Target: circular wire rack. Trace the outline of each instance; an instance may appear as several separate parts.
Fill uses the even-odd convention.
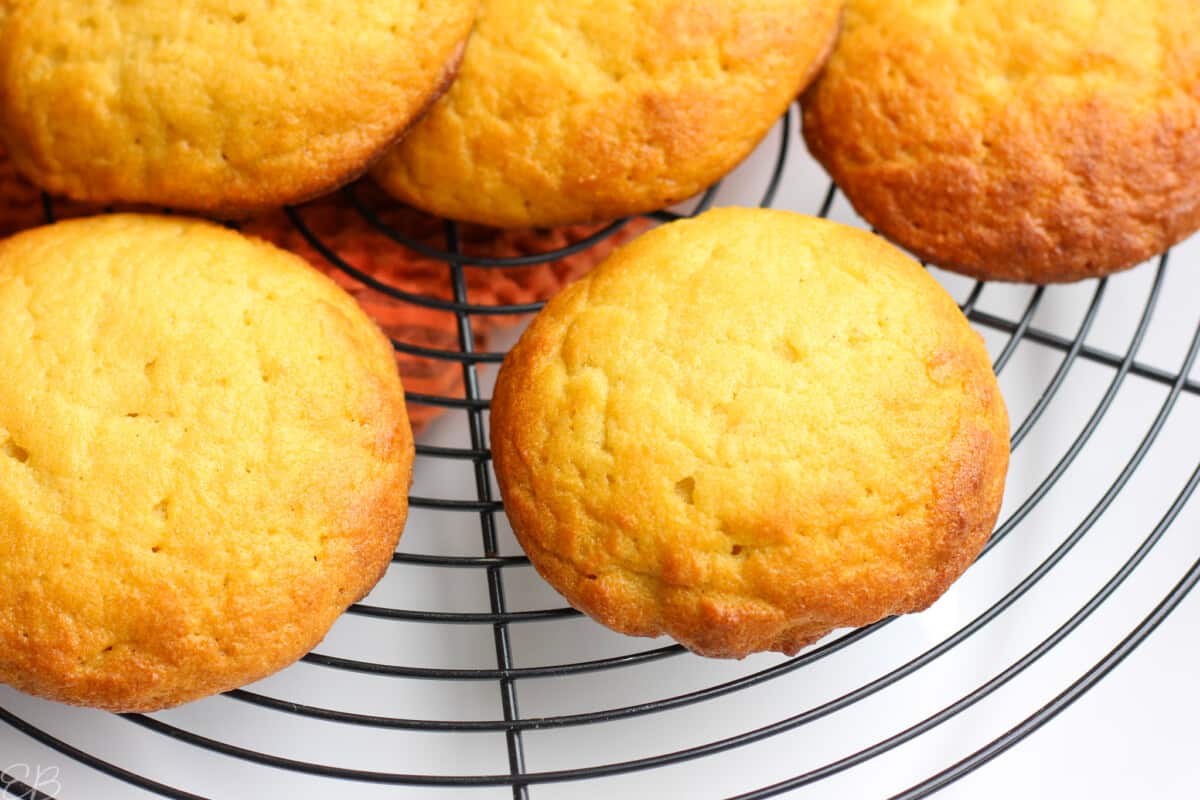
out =
[[[418,608],[367,598],[342,619],[369,621],[371,637],[392,640],[392,654],[465,628],[486,638],[488,663],[427,665],[319,647],[292,670],[308,669],[298,695],[282,684],[240,689],[193,706],[223,705],[205,718],[174,713],[114,716],[64,709],[61,714],[93,714],[79,725],[117,726],[168,743],[184,757],[203,755],[204,770],[239,765],[240,772],[315,781],[322,794],[364,795],[369,787],[439,787],[527,798],[549,783],[573,797],[608,795],[611,779],[645,774],[674,767],[710,774],[738,763],[741,751],[822,725],[859,725],[856,708],[934,670],[938,664],[1005,619],[1078,549],[1126,490],[1183,399],[1200,395],[1193,373],[1200,341],[1197,327],[1176,369],[1138,358],[1165,293],[1172,258],[1168,252],[1142,268],[1145,291],[1123,351],[1089,343],[1113,279],[1085,282],[1068,290],[1082,300],[1073,331],[1057,332],[1036,322],[1061,287],[1004,287],[1020,299],[1007,314],[984,307],[985,284],[936,273],[957,289],[965,316],[987,337],[1001,381],[1022,346],[1035,347],[1048,364],[1026,407],[1012,416],[1014,461],[1056,403],[1070,406],[1078,423],[1050,456],[1038,453],[1029,479],[1011,487],[999,525],[965,584],[1005,542],[1038,532],[1040,543],[1012,584],[995,575],[970,587],[969,596],[929,630],[899,618],[836,634],[792,658],[765,656],[712,668],[673,643],[617,640],[541,589],[527,559],[514,549],[491,472],[487,425],[487,385],[504,348],[477,350],[477,320],[482,316],[531,314],[542,302],[495,306],[469,303],[467,270],[527,268],[583,251],[623,228],[622,220],[565,249],[514,258],[475,258],[464,253],[456,223],[444,223],[444,245],[435,248],[391,227],[352,187],[343,191],[360,215],[397,245],[445,263],[454,298],[414,295],[357,270],[307,226],[301,209],[286,211],[293,226],[334,266],[384,295],[453,317],[458,347],[444,349],[397,339],[396,351],[421,359],[454,362],[462,372],[462,393],[450,396],[409,393],[408,402],[447,410],[450,443],[419,442],[412,519],[388,574],[422,575],[424,580],[476,584],[487,606],[465,611],[452,599],[442,607]],[[1110,599],[1171,531],[1200,483],[1200,466],[1174,478],[1170,496],[1094,589],[1075,597],[1062,620],[992,666],[990,673],[878,736],[766,778],[740,774],[736,791],[712,784],[719,795],[758,799],[801,789],[859,769],[948,725],[1010,684],[1060,646]],[[1107,647],[1069,682],[969,748],[917,774],[895,798],[923,798],[962,778],[1037,730],[1092,688],[1146,639],[1200,581],[1200,559],[1157,595],[1152,607],[1107,641]],[[1050,532],[1033,518],[1072,469],[1127,387],[1137,383],[1157,388],[1156,405],[1107,482],[1096,486],[1075,523]],[[0,719],[27,738],[111,779],[112,784],[176,799],[208,796],[173,774],[159,774],[110,754],[96,741],[76,742],[72,721],[52,728],[7,700],[0,707]],[[760,182],[753,201],[771,207],[785,182],[808,175],[818,206],[795,209],[828,217],[844,200],[800,152],[794,107],[757,153]],[[420,738],[453,739],[464,755],[428,761],[445,768],[391,771],[315,757],[341,738],[402,732],[406,749],[421,749]],[[469,698],[491,694],[493,715],[439,714],[440,690],[420,714],[381,713],[319,701],[321,682],[367,680],[370,694],[426,692],[434,685]],[[609,758],[579,748],[541,768],[529,757],[531,737],[541,745],[576,731],[620,739],[630,723],[647,736]],[[878,643],[908,624],[898,655],[873,673],[846,669],[848,684],[810,701],[796,681],[833,686],[823,668],[877,643],[868,662],[878,664]],[[555,684],[583,679],[634,688],[624,703],[570,701],[561,713],[521,713],[532,697],[586,694],[586,688],[555,690]],[[413,531],[440,522],[475,529],[474,554],[421,546],[434,539]],[[683,746],[654,746],[682,712],[716,720]],[[566,636],[577,647],[540,662],[522,657],[522,646]],[[52,796],[21,775],[0,772],[0,784],[12,795],[40,800]],[[701,212],[720,199],[720,184],[681,210],[650,214],[659,223]],[[1064,402],[1072,375],[1088,369],[1100,377],[1087,400]],[[272,747],[293,719],[316,739],[311,748]],[[452,473],[474,496],[446,498],[436,491]],[[729,704],[752,702],[760,713],[753,723],[729,716]],[[536,608],[513,603],[514,593],[551,600]],[[470,754],[494,748],[496,757],[476,761]],[[263,714],[271,717],[265,733],[255,733]],[[44,197],[46,217],[54,219],[54,203]]]

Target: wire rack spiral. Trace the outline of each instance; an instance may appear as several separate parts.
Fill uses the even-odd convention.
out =
[[[309,228],[300,209],[286,211],[293,226],[334,266],[388,297],[454,317],[457,349],[394,340],[397,352],[460,365],[463,391],[454,396],[409,393],[408,402],[448,410],[440,433],[418,444],[412,520],[388,575],[398,580],[452,585],[423,605],[368,597],[338,623],[355,629],[329,640],[281,677],[173,712],[116,717],[53,707],[12,693],[0,695],[0,718],[25,739],[101,774],[110,790],[182,798],[231,795],[230,785],[279,785],[278,796],[370,796],[371,787],[461,790],[469,797],[606,796],[663,771],[669,782],[700,774],[710,796],[771,797],[867,769],[901,747],[938,736],[1056,652],[1107,603],[1178,526],[1200,481],[1200,466],[1155,473],[1170,493],[1113,547],[1125,549],[1102,563],[1091,591],[1063,599],[1063,612],[996,656],[985,669],[873,735],[878,697],[943,678],[949,659],[1019,618],[1054,572],[1076,561],[1099,559],[1097,524],[1110,519],[1154,449],[1185,406],[1195,409],[1200,326],[1189,334],[1175,368],[1141,358],[1180,255],[1167,254],[1138,269],[1136,292],[1119,277],[1066,287],[993,287],[940,273],[974,326],[986,336],[1003,385],[1020,353],[1035,350],[1037,382],[1024,372],[1008,382],[1022,385],[1028,401],[1012,402],[1014,474],[999,525],[976,567],[929,613],[840,633],[790,659],[766,655],[731,664],[704,662],[672,644],[621,639],[599,629],[544,589],[511,539],[491,472],[487,428],[487,386],[504,350],[476,350],[476,321],[482,316],[530,314],[543,304],[484,305],[468,303],[467,270],[529,267],[589,249],[628,223],[620,221],[565,249],[513,259],[464,255],[457,225],[446,221],[440,249],[394,229],[350,187],[346,197],[367,222],[399,245],[445,263],[454,299],[412,294],[358,271]],[[960,779],[1033,733],[1095,686],[1152,633],[1200,581],[1200,558],[1159,589],[1150,608],[1104,639],[1106,648],[1035,705],[1017,706],[1002,725],[900,773],[893,798],[923,798]],[[843,198],[799,150],[794,108],[755,155],[754,193],[736,200],[774,206],[783,189],[802,179],[816,205],[795,210],[853,220]],[[1130,422],[1129,444],[1065,524],[1045,520],[1098,432],[1133,388],[1151,400],[1141,428]],[[814,748],[808,764],[783,760],[773,773],[736,774],[727,783],[713,776],[734,770],[746,751],[797,741]],[[1099,321],[1116,296],[1129,317],[1128,337],[1120,348],[1093,344]],[[460,631],[471,634],[458,665],[404,658]],[[354,749],[391,734],[410,768],[392,771],[388,752],[359,760]],[[199,764],[186,778],[135,754],[160,747]],[[39,800],[53,796],[22,775],[0,772],[0,783],[11,795]],[[660,211],[652,218],[664,222],[726,200],[718,184],[682,212]],[[1069,297],[1077,310],[1068,329],[1041,323]],[[1020,564],[1014,584],[989,563],[1007,543],[1006,562]],[[830,726],[864,731],[820,748]],[[360,699],[338,707],[332,682]],[[1036,455],[1020,460],[1024,446],[1044,430]],[[468,488],[464,498],[443,491],[450,484]],[[1000,310],[986,303],[987,291],[998,293]],[[344,739],[343,758],[329,756]],[[232,772],[228,783],[211,776]]]

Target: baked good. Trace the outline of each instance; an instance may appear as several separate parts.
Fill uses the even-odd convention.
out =
[[[372,170],[374,177],[395,197],[439,216],[502,227],[547,226],[612,219],[659,209],[698,193],[726,174],[751,152],[819,68],[835,37],[842,0],[751,0],[718,4],[703,0],[643,0],[618,5],[554,0],[485,0],[458,81],[420,124]]]
[[[48,192],[100,203],[147,203],[227,215],[303,201],[351,180],[403,133],[452,80],[479,0],[284,0],[240,6],[219,0],[151,0],[116,4],[99,0],[26,0],[14,6],[0,32],[0,136],[19,170]]]
[[[340,194],[323,197],[297,210],[309,232],[351,266],[393,288],[413,294],[447,300],[455,298],[448,264],[399,244],[369,222]],[[459,350],[458,320],[452,312],[420,306],[373,289],[333,266],[280,211],[257,216],[241,229],[303,256],[347,290],[391,338],[403,343],[440,350]],[[649,228],[649,220],[635,217],[619,230],[582,250],[544,263],[515,267],[464,267],[469,303],[482,306],[526,304],[549,299],[563,287],[583,275],[617,247]],[[498,229],[463,224],[457,229],[463,252],[475,257],[508,258],[550,253],[578,243],[598,233],[604,225],[579,225],[545,229]],[[437,250],[445,250],[444,221],[394,202],[368,184],[356,186],[360,198],[388,227]],[[440,360],[397,351],[396,358],[406,388],[410,393],[456,398],[463,397],[462,364],[449,360]],[[524,315],[471,315],[476,350],[494,349],[490,342],[497,333],[528,318]],[[416,433],[444,411],[440,406],[410,403],[408,413]]]
[[[666,633],[698,654],[733,658],[768,649],[791,654],[836,628],[864,624],[931,605],[981,550],[999,511],[1009,450],[1007,414],[984,346],[947,293],[921,267],[884,241],[866,232],[784,211],[722,209],[654,230],[627,246],[550,302],[504,361],[493,397],[491,439],[497,477],[513,530],[538,571],[575,607],[617,631],[646,637]]]
[[[16,235],[0,243],[0,369],[9,378],[0,383],[0,682],[50,699],[119,711],[144,711],[168,707],[264,677],[297,659],[319,642],[341,611],[368,591],[387,568],[405,520],[414,449],[391,347],[351,298],[297,257],[219,226],[180,218],[114,215],[69,221]]]
[[[1135,265],[1200,229],[1200,186],[1194,178],[1200,168],[1200,5],[1192,0],[1075,0],[986,0],[949,4],[936,0],[847,0],[843,33],[825,72],[804,98],[804,133],[809,146],[860,213],[882,233],[931,263],[983,279],[1056,282],[1104,275]]]

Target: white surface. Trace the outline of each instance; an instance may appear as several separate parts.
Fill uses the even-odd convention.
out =
[[[724,753],[657,770],[532,788],[531,798],[718,797],[755,789],[846,757],[939,711],[998,674],[1053,632],[1114,574],[1163,515],[1200,461],[1200,397],[1185,393],[1128,485],[1061,564],[979,633],[909,677],[813,723]],[[524,733],[526,767],[531,772],[573,768],[666,753],[712,742],[799,714],[878,678],[945,639],[1007,593],[1080,524],[1128,462],[1168,394],[1165,386],[1131,374],[1092,439],[1042,501],[929,612],[897,621],[854,645],[786,675],[697,705],[614,722]],[[1036,734],[939,795],[946,798],[1200,797],[1197,741],[1200,598],[1192,597],[1137,652],[1088,695]],[[1113,597],[1049,654],[992,695],[914,741],[789,796],[821,798],[878,798],[903,790],[980,748],[1040,708],[1098,661],[1142,619],[1200,556],[1200,501],[1192,500],[1147,559]],[[191,747],[107,714],[65,708],[0,688],[0,706],[91,754],[176,787],[211,797],[508,798],[508,788],[438,789],[352,784],[268,768]],[[332,724],[261,709],[229,698],[215,698],[155,717],[185,730],[274,755],[343,767],[393,772],[464,774],[507,773],[502,733],[420,733]],[[378,677],[301,664],[250,688],[263,694],[358,713],[425,719],[498,719],[502,713],[495,682],[438,682]],[[637,666],[571,677],[521,680],[518,689],[522,716],[557,715],[626,706],[704,688],[784,662],[769,654],[730,664],[683,655]],[[401,623],[347,615],[317,650],[325,654],[411,666],[495,668],[490,626]],[[1069,447],[1114,377],[1114,369],[1078,359],[1036,426],[1014,454],[1002,522],[1020,506]],[[1200,319],[1200,241],[1176,249],[1139,361],[1176,374]],[[510,627],[517,666],[571,662],[649,649],[662,643],[626,639],[579,618]],[[367,602],[395,608],[488,611],[484,572],[396,566]],[[0,724],[0,767],[42,769],[43,788],[65,798],[118,798],[151,796],[91,770]],[[1087,344],[1123,355],[1155,277],[1152,265],[1111,278]],[[414,510],[401,549],[410,553],[481,554],[478,515]],[[1025,340],[1000,376],[1015,427],[1033,407],[1062,361],[1063,353]],[[793,126],[790,161],[776,205],[815,213],[829,184],[808,158]],[[1072,338],[1097,285],[1048,288],[1033,321],[1033,327]],[[475,499],[470,462],[419,458],[414,495]],[[781,143],[779,128],[721,190],[718,204],[757,204]],[[563,604],[527,566],[503,572],[510,610],[553,608]],[[1033,294],[1029,286],[988,286],[977,308],[1016,321]],[[464,413],[450,411],[425,437],[429,443],[469,446]],[[937,272],[960,302],[973,282]],[[993,354],[1002,351],[1008,336],[983,328]],[[840,196],[831,216],[861,225]],[[518,552],[503,523],[503,552]]]

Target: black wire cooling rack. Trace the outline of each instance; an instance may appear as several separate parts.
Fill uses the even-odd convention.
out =
[[[1001,380],[1022,343],[1051,358],[1044,383],[1013,421],[1013,458],[1077,372],[1095,373],[1097,390],[1074,406],[1077,424],[1019,496],[1009,498],[999,526],[967,581],[1015,531],[1043,529],[1030,520],[1041,511],[1131,383],[1156,389],[1146,423],[1107,483],[1094,490],[1082,515],[1029,556],[1015,585],[980,584],[936,635],[914,636],[911,620],[899,658],[878,673],[852,674],[841,690],[811,701],[798,687],[835,658],[845,659],[900,629],[895,619],[837,635],[795,657],[711,668],[675,645],[611,638],[549,594],[548,607],[513,610],[513,587],[537,583],[527,559],[512,550],[489,463],[486,384],[503,352],[476,350],[476,321],[480,316],[530,314],[542,303],[495,306],[468,303],[467,269],[522,268],[581,252],[622,228],[622,221],[566,249],[520,258],[473,258],[463,254],[456,224],[444,223],[444,248],[433,248],[392,228],[350,188],[347,196],[368,222],[399,245],[444,262],[453,285],[453,300],[404,292],[357,271],[307,227],[301,210],[288,210],[290,221],[329,262],[372,288],[403,302],[452,315],[457,325],[458,348],[446,350],[397,340],[394,348],[413,357],[460,364],[464,390],[459,396],[408,395],[409,403],[445,408],[466,435],[454,443],[418,443],[418,489],[410,499],[414,514],[391,571],[415,570],[432,580],[485,585],[487,610],[416,609],[367,599],[345,617],[371,621],[375,636],[395,639],[401,654],[410,631],[437,638],[465,628],[488,632],[494,664],[464,667],[331,653],[322,646],[295,668],[320,671],[315,681],[361,675],[375,697],[437,685],[472,696],[491,685],[493,714],[462,718],[426,706],[424,715],[402,716],[362,707],[344,711],[306,696],[298,701],[249,687],[196,705],[225,704],[190,728],[168,714],[104,716],[104,724],[138,728],[142,748],[165,742],[201,760],[204,770],[234,769],[267,787],[283,777],[317,781],[317,796],[357,796],[371,787],[441,787],[478,793],[489,787],[512,797],[610,795],[610,779],[638,775],[674,767],[709,772],[735,769],[744,750],[823,724],[862,725],[860,707],[878,694],[923,678],[950,652],[967,647],[979,632],[1005,623],[1088,536],[1121,498],[1183,399],[1200,395],[1200,383],[1190,378],[1200,346],[1200,327],[1193,333],[1176,370],[1138,359],[1169,277],[1170,253],[1145,266],[1146,295],[1123,353],[1089,343],[1110,284],[1102,279],[1069,291],[1084,292],[1075,329],[1064,333],[1036,322],[1060,288],[1028,287],[1010,315],[982,307],[985,284],[960,281],[964,314],[990,339]],[[896,749],[934,735],[1055,652],[1111,598],[1168,534],[1200,483],[1200,466],[1186,474],[1169,476],[1178,486],[1093,590],[1072,599],[1065,618],[977,681],[894,728],[796,769],[785,764],[768,778],[742,774],[733,793],[714,783],[714,791],[746,798],[768,797],[808,787],[853,770],[867,769]],[[895,798],[925,798],[990,761],[1050,721],[1108,675],[1171,614],[1200,579],[1199,559],[1173,585],[1162,585],[1150,610],[1106,640],[1107,651],[1041,703],[1021,709],[1014,723],[919,773]],[[40,745],[112,779],[111,785],[172,798],[203,797],[174,774],[151,777],[152,770],[121,763],[96,742],[75,743],[69,725],[52,732],[16,709],[0,706],[0,719]],[[331,742],[398,731],[410,737],[455,737],[464,753],[454,769],[393,771],[344,766],[327,756]],[[639,739],[631,756],[576,753],[544,768],[526,763],[529,739],[634,722],[650,741]],[[573,700],[567,712],[522,714],[522,699],[582,677],[633,687],[627,703],[590,708]],[[758,203],[773,205],[798,143],[794,108],[773,131]],[[413,532],[430,520],[478,521],[476,554],[453,554],[420,545],[429,538]],[[716,721],[683,746],[657,746],[658,730],[680,709],[709,709]],[[565,622],[575,626],[577,641],[597,643],[535,664],[521,658],[521,642],[559,637]],[[473,488],[473,498],[430,497],[422,471],[436,476],[454,472]],[[319,735],[296,755],[271,747],[290,720]],[[26,775],[0,773],[0,783],[11,795],[38,800],[59,795],[34,787]],[[731,702],[767,708],[767,718],[745,726],[724,716]],[[257,738],[240,722],[249,711],[272,718],[270,732]],[[486,737],[503,753],[494,759],[472,760],[481,747],[469,737]],[[797,209],[828,216],[839,196],[830,185],[817,209]],[[686,212],[701,212],[719,196],[714,186]],[[660,222],[680,216],[664,210],[651,216]]]

